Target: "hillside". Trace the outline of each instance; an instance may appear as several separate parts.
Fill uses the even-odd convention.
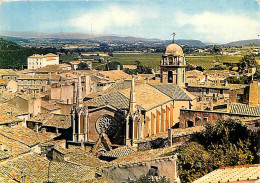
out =
[[[177,39],[176,42],[177,44],[182,45],[188,45],[190,47],[201,47],[209,45],[202,42],[199,40],[195,40],[181,39]],[[167,43],[168,44],[169,44],[173,41],[168,40]]]
[[[4,37],[5,39],[13,41],[17,43],[21,42],[25,43],[37,39],[39,44],[40,43],[44,43],[46,39],[54,39],[58,42],[62,42],[65,40],[77,41],[84,40],[101,42],[104,41],[108,41],[112,42],[114,41],[130,43],[142,42],[151,43],[162,43],[166,45],[171,43],[173,41],[169,40],[163,40],[152,38],[147,38],[132,36],[127,36],[111,34],[100,34],[78,33],[72,33],[68,32],[62,33],[51,33],[29,32],[0,32],[0,36]],[[200,47],[208,45],[198,40],[178,39],[180,40],[176,40],[177,43],[181,45],[187,45],[191,47]]]
[[[255,45],[259,45],[260,47],[260,39],[253,39],[249,40],[244,40],[236,41],[225,44],[227,46],[239,46],[250,45],[254,44]]]
[[[39,54],[46,54],[49,52],[53,52],[53,50],[42,49],[34,48],[26,48],[19,45],[13,42],[5,40],[1,38],[0,39],[0,69],[22,69],[22,66],[27,64],[27,57],[34,54],[38,53]]]

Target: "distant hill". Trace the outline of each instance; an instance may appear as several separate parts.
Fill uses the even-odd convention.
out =
[[[191,47],[201,47],[209,45],[205,43],[204,43],[199,40],[194,40],[182,39],[178,39],[177,41],[176,39],[176,43],[180,45],[187,45]],[[169,40],[168,39],[167,44],[169,44],[173,41]]]
[[[112,41],[157,41],[160,39],[151,39],[139,37],[132,36],[128,36],[109,34],[100,34],[80,33],[74,32],[54,33],[49,33],[33,32],[25,31],[21,32],[11,31],[2,31],[1,33],[0,31],[0,36],[13,37],[26,39],[31,38],[43,39],[44,38],[64,39],[81,39],[90,40],[107,41],[111,40]]]
[[[146,38],[131,36],[126,36],[110,34],[106,35],[104,34],[100,34],[78,33],[51,33],[29,32],[28,31],[22,32],[17,32],[3,31],[5,32],[0,32],[0,36],[1,36],[8,40],[15,41],[16,43],[23,42],[28,42],[29,39],[45,39],[50,38],[64,40],[83,40],[106,41],[111,41],[132,42],[158,42],[163,43],[166,45],[171,43],[171,40],[162,40],[154,38]],[[193,47],[199,47],[209,45],[197,40],[190,40],[180,39],[175,41],[181,45],[187,45]]]
[[[32,48],[26,48],[19,45],[13,42],[5,40],[1,38],[0,39],[0,69],[22,69],[23,65],[26,65],[27,61],[27,57],[37,53],[38,54],[45,54],[50,52],[54,52],[54,50],[50,49],[42,49],[36,48],[30,47]]]
[[[260,47],[260,39],[253,39],[249,40],[244,40],[236,41],[225,44],[223,45],[230,46],[241,46],[254,44],[255,45],[259,45]]]

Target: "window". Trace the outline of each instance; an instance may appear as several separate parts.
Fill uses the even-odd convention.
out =
[[[220,94],[223,94],[223,89],[221,89],[220,92]]]
[[[206,88],[206,94],[209,94],[209,88]]]
[[[156,166],[151,166],[148,173],[150,177],[151,176],[158,176],[158,167]]]
[[[243,94],[237,94],[236,101],[238,103],[243,103]]]

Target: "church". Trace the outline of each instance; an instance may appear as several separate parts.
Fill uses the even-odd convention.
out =
[[[72,134],[71,143],[84,143],[95,144],[102,134],[111,142],[111,144],[135,146],[137,142],[139,142],[153,136],[164,133],[167,134],[168,129],[179,126],[180,109],[194,109],[196,105],[196,97],[191,94],[184,89],[185,85],[185,71],[186,63],[182,48],[174,42],[167,46],[160,63],[160,83],[156,83],[148,82],[144,83],[136,82],[135,76],[130,80],[115,83],[97,96],[83,102],[81,81],[79,80],[77,86],[77,100],[71,112]]]

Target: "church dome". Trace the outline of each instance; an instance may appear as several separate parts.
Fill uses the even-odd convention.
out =
[[[171,43],[173,44],[168,45],[166,48],[165,54],[170,55],[178,56],[182,56],[184,55],[183,52],[182,48],[177,44],[175,43]]]

